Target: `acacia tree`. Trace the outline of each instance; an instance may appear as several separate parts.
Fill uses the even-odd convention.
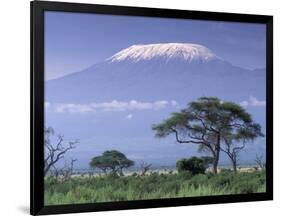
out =
[[[51,168],[57,169],[55,165],[64,157],[67,152],[73,149],[78,142],[78,140],[74,141],[70,141],[66,144],[64,144],[64,137],[61,135],[56,135],[54,130],[52,127],[44,128],[44,177],[49,172]]]
[[[101,156],[97,156],[93,158],[92,159],[89,165],[90,165],[90,167],[94,169],[97,168],[101,170],[105,175],[107,171],[110,168],[109,163],[110,165],[110,161],[108,161],[105,157]]]
[[[204,150],[210,152],[213,159],[212,162],[214,173],[217,173],[217,168],[220,157],[221,146],[225,136],[233,133],[236,129],[243,128],[254,123],[250,114],[245,111],[245,109],[238,104],[231,102],[223,102],[219,99],[215,97],[201,97],[196,101],[189,103],[187,107],[179,112],[172,113],[171,117],[159,124],[153,125],[152,129],[156,132],[156,137],[166,137],[172,134],[174,135],[178,143],[187,144],[197,144],[200,150]]]
[[[237,128],[236,132],[234,132],[229,134],[225,134],[224,139],[224,144],[221,149],[221,150],[227,154],[232,163],[234,173],[237,173],[237,163],[239,155],[240,152],[245,148],[247,140],[248,141],[252,141],[256,139],[256,138],[260,136],[264,136],[262,132],[261,133],[261,129],[260,125],[256,124],[252,123],[254,124],[249,124],[244,127]]]
[[[119,174],[121,177],[123,174],[123,169],[125,168],[129,168],[129,167],[134,165],[134,161],[130,160],[122,153],[116,150],[111,150],[109,151],[104,151],[102,155],[94,157],[91,161],[90,163],[90,167],[95,168],[97,168],[101,170],[105,173],[109,170],[114,174]]]

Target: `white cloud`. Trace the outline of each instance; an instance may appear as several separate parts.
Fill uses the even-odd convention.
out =
[[[44,103],[44,107],[46,111],[50,106],[51,104],[49,102],[45,101]]]
[[[172,106],[178,106],[180,105],[176,102],[178,101],[172,100],[171,103]]]
[[[246,107],[261,107],[266,105],[266,101],[262,100],[261,101],[256,98],[257,97],[251,96],[250,95],[249,100],[247,100],[240,102],[240,105]]]
[[[145,159],[146,157],[142,155],[130,154],[127,156],[129,159],[138,160]]]
[[[105,112],[112,111],[126,111],[145,110],[158,110],[170,107],[177,106],[178,106],[178,104],[175,100],[170,101],[162,100],[151,102],[145,102],[133,100],[127,101],[122,101],[114,100],[110,102],[97,103],[83,104],[55,104],[54,108],[55,107],[54,111],[57,112],[83,113],[88,113],[101,111]]]
[[[80,113],[95,112],[95,110],[91,108],[91,106],[80,104],[56,104],[55,107],[55,112],[59,112],[61,113],[65,112],[76,113]]]
[[[125,117],[128,119],[132,119],[133,118],[133,114],[129,113],[131,114],[129,114]]]

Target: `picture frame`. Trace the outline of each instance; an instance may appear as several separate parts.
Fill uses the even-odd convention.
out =
[[[31,105],[30,103],[31,124],[30,137],[31,141],[30,160],[30,215],[36,215],[70,213],[104,211],[147,208],[180,206],[191,205],[198,205],[256,201],[273,200],[273,17],[265,15],[255,15],[213,12],[193,11],[170,9],[164,9],[118,6],[101,5],[77,3],[34,1],[30,5],[31,19],[30,27],[31,33],[30,49],[31,53],[30,59],[31,75],[30,81],[31,83]],[[122,201],[90,203],[52,205],[44,205],[44,105],[44,85],[44,48],[45,44],[44,31],[45,24],[44,15],[46,11],[67,12],[89,14],[115,15],[131,17],[143,17],[191,20],[218,21],[260,24],[266,25],[266,105],[265,109],[266,119],[266,191],[260,193],[238,194],[207,196],[184,197],[178,198],[141,200]]]

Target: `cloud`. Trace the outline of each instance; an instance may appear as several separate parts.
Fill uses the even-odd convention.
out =
[[[244,107],[262,107],[266,105],[266,101],[264,100],[259,101],[256,97],[252,96],[251,97],[250,95],[249,100],[244,101],[240,102],[240,105]]]
[[[45,110],[49,109],[49,108],[51,104],[49,102],[45,101],[44,104],[44,106]]]
[[[172,100],[171,103],[172,106],[178,106],[180,105],[176,102],[178,101]]]
[[[133,118],[133,114],[129,113],[131,114],[129,114],[125,117],[128,119],[132,119]]]
[[[126,111],[147,110],[158,110],[170,107],[178,106],[178,104],[175,100],[170,101],[162,100],[151,102],[145,102],[133,100],[127,101],[122,101],[114,100],[110,102],[97,103],[83,104],[55,104],[54,109],[55,112],[59,112],[61,113],[65,112],[76,113],[92,113],[101,111],[105,112],[122,111]]]
[[[55,107],[55,112],[63,113],[65,112],[76,113],[80,113],[95,112],[95,110],[91,108],[91,106],[80,104],[56,104]]]

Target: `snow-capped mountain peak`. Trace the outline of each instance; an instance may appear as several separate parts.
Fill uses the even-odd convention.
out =
[[[111,57],[108,60],[112,62],[120,62],[126,60],[130,60],[134,62],[145,60],[150,60],[156,58],[163,58],[168,61],[172,59],[179,59],[184,60],[190,62],[194,60],[199,60],[205,62],[216,59],[221,59],[214,54],[211,50],[203,46],[198,44],[186,43],[158,43],[160,44],[133,45],[127,48],[122,50]]]

